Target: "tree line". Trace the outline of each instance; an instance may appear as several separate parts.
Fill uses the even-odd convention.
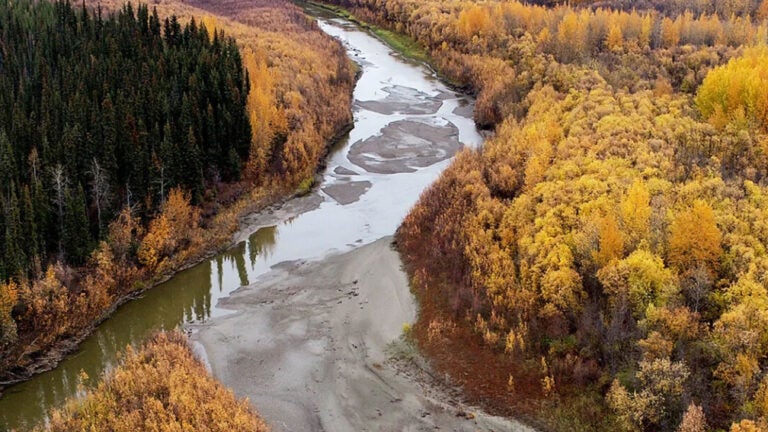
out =
[[[529,3],[547,6],[553,6],[566,3],[583,7],[607,7],[624,10],[655,10],[669,16],[675,16],[689,11],[698,14],[716,14],[722,17],[727,18],[733,15],[742,16],[750,16],[762,19],[768,17],[768,3],[764,0],[579,0],[566,2],[561,0],[534,0]]]

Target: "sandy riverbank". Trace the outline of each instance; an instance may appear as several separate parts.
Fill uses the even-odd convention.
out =
[[[526,431],[531,429],[505,419],[488,416],[458,402],[448,391],[428,382],[426,373],[415,362],[407,359],[413,352],[399,340],[404,324],[415,320],[416,304],[411,294],[397,254],[390,246],[391,237],[385,237],[373,243],[343,254],[331,256],[318,262],[289,262],[281,264],[252,284],[238,290],[221,305],[236,312],[196,327],[193,338],[204,346],[214,375],[240,396],[247,396],[276,431],[393,431],[444,430],[471,431],[484,430]],[[402,351],[408,352],[404,362]]]

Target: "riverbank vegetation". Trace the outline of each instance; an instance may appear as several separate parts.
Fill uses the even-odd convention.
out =
[[[181,2],[156,2],[151,8],[104,1],[75,7],[65,2],[5,2],[0,5],[0,63],[3,72],[0,117],[0,245],[0,383],[27,378],[34,371],[50,367],[97,323],[132,295],[229,243],[240,216],[285,196],[314,175],[330,141],[348,126],[354,73],[341,45],[328,37],[294,5],[284,0],[253,1],[230,20]]]
[[[158,334],[136,350],[129,347],[118,367],[113,370],[93,389],[87,389],[88,377],[83,377],[82,394],[68,401],[64,407],[51,413],[49,424],[35,430],[52,432],[97,431],[155,431],[260,432],[269,430],[265,424],[250,407],[247,400],[237,400],[232,392],[214,380],[191,351],[188,340],[179,332]]]
[[[670,16],[674,16],[690,12],[697,15],[704,14],[716,14],[722,17],[739,16],[749,16],[761,20],[768,17],[768,3],[763,0],[578,0],[574,1],[552,0],[533,0],[529,3],[550,6],[569,4],[590,7],[599,7],[626,10],[655,10]]]
[[[429,65],[431,60],[427,52],[421,44],[411,37],[401,32],[396,32],[358,19],[347,10],[341,7],[310,0],[306,2],[309,5],[330,11],[335,15],[343,18],[374,34],[378,38],[383,41],[388,45],[396,52],[406,58]]]
[[[477,94],[476,122],[497,132],[479,151],[464,151],[423,196],[399,229],[397,240],[421,304],[420,319],[413,332],[438,369],[447,372],[474,397],[492,407],[523,416],[546,430],[765,430],[768,426],[768,310],[765,221],[766,171],[764,76],[766,24],[747,13],[722,14],[717,5],[695,12],[596,9],[571,6],[548,7],[505,1],[339,0],[335,2],[360,18],[408,35],[424,44],[440,71]]]

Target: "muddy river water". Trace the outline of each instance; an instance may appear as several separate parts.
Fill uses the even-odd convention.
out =
[[[116,363],[117,353],[130,344],[136,344],[155,331],[183,326],[192,332],[194,342],[216,377],[235,390],[238,396],[247,396],[275,430],[429,430],[439,427],[449,430],[525,430],[520,424],[485,415],[456,416],[468,408],[415,378],[416,374],[391,359],[404,324],[414,320],[416,308],[396,253],[390,248],[391,236],[423,189],[435,180],[461,146],[479,146],[482,141],[471,118],[472,100],[445,87],[424,67],[399,58],[386,45],[347,22],[326,16],[317,19],[324,31],[342,41],[363,72],[354,92],[354,129],[331,151],[321,185],[310,194],[246,218],[232,249],[183,272],[122,307],[56,369],[7,390],[0,400],[0,431],[13,428],[23,430],[45,418],[45,412],[76,392],[81,369],[94,380]]]

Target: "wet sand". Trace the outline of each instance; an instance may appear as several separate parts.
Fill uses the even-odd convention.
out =
[[[195,327],[194,339],[203,345],[214,374],[241,397],[247,396],[275,431],[423,431],[429,430],[480,431],[527,431],[532,430],[513,421],[487,415],[463,404],[445,390],[418,378],[423,372],[410,356],[416,354],[400,339],[404,324],[414,322],[416,315],[416,306],[396,252],[390,247],[391,236],[354,250],[314,262],[288,262],[277,266],[253,284],[239,289],[219,305],[237,312]]]
[[[446,159],[454,156],[461,147],[458,137],[458,129],[452,123],[442,124],[432,124],[415,119],[409,119],[392,122],[383,129],[380,134],[352,144],[348,156],[350,161],[372,173],[388,174],[408,172],[414,172],[417,168],[429,166]]]
[[[239,229],[233,236],[233,245],[245,241],[255,232],[259,229],[265,227],[274,226],[297,215],[316,209],[322,204],[323,198],[315,192],[301,197],[296,197],[290,200],[284,202],[280,202],[259,212],[248,215],[241,220]]]
[[[382,89],[388,95],[381,100],[361,101],[356,101],[355,105],[381,114],[391,115],[397,113],[401,114],[414,115],[434,114],[442,107],[441,95],[433,97],[423,92],[404,86],[392,86]]]
[[[453,113],[457,115],[469,118],[473,118],[474,114],[474,106],[467,104],[465,105],[460,105],[453,110]]]
[[[345,183],[339,183],[323,187],[322,190],[341,205],[346,205],[358,201],[363,194],[371,188],[372,184],[370,181],[349,181]]]

